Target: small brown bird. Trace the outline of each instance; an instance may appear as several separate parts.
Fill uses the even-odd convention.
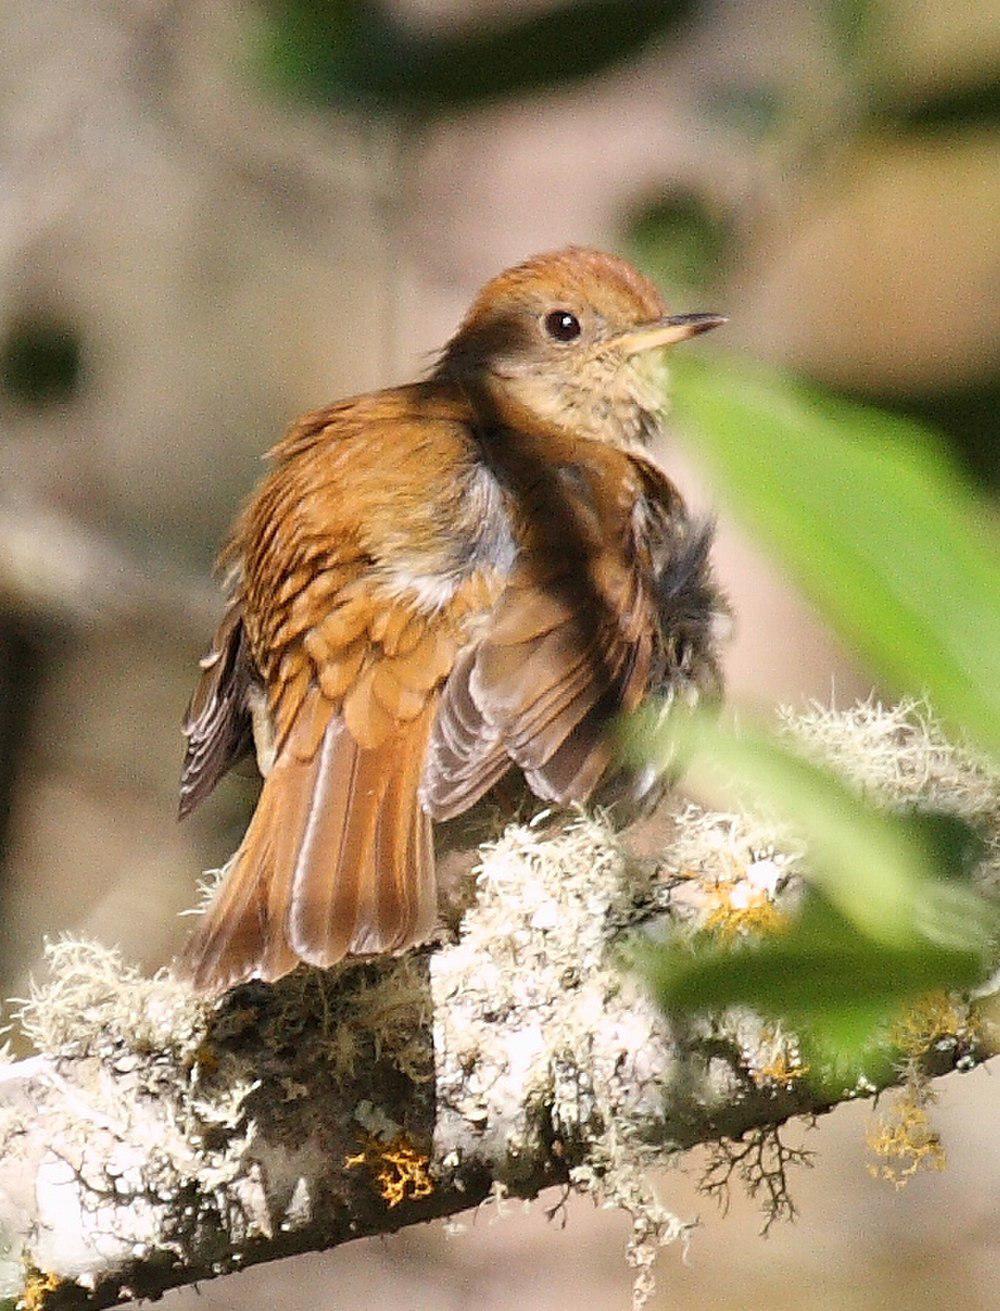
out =
[[[303,961],[327,967],[347,955],[400,951],[428,937],[438,916],[430,823],[466,812],[516,766],[535,795],[558,805],[620,795],[636,803],[657,795],[657,778],[616,763],[614,721],[652,693],[689,702],[719,693],[718,619],[724,612],[709,571],[710,526],[692,521],[677,490],[642,450],[658,432],[663,383],[661,349],[725,322],[715,314],[668,315],[658,290],[625,261],[597,251],[573,247],[512,268],[485,286],[428,380],[334,403],[299,420],[272,453],[273,467],[245,508],[223,554],[232,595],[187,714],[180,814],[189,813],[232,765],[254,749],[264,784],[254,816],[220,889],[187,947],[183,966],[197,988],[217,992],[248,978],[275,980]]]

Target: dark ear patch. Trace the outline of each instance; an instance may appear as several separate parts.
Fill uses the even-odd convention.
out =
[[[438,375],[479,374],[484,364],[501,365],[514,362],[523,357],[537,356],[540,350],[536,316],[526,309],[508,309],[503,312],[480,319],[463,326],[446,347],[437,370]]]

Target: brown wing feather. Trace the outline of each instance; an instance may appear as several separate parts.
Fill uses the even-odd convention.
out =
[[[482,645],[471,685],[472,694],[488,722],[502,725],[502,736],[511,757],[524,771],[530,787],[541,798],[561,804],[585,801],[613,758],[613,725],[618,714],[636,707],[648,684],[655,623],[648,597],[624,568],[615,590],[593,596],[581,589],[575,613],[549,632],[512,646],[495,647],[488,637]],[[521,598],[512,588],[509,603],[515,612]],[[589,615],[584,623],[579,617],[585,606]]]
[[[426,935],[433,926],[436,910],[426,872],[416,867],[409,834],[417,808],[415,772],[401,760],[415,751],[407,740],[371,750],[360,749],[341,720],[332,723],[321,749],[321,785],[317,787],[295,866],[288,921],[289,938],[298,957],[324,967],[349,954],[396,950]],[[416,750],[421,752],[426,736],[419,726],[405,735],[417,739]]]
[[[187,946],[181,968],[199,989],[219,992],[247,978],[276,979],[302,960],[325,967],[350,954],[400,950],[427,937],[437,918],[428,817],[421,810],[416,793],[434,709],[432,697],[420,716],[372,750],[359,747],[341,716],[328,707],[328,721],[317,750],[304,759],[315,732],[315,690],[303,707],[265,783],[255,814],[218,894]]]
[[[479,800],[506,774],[513,764],[499,730],[486,722],[472,695],[469,684],[479,648],[471,645],[461,654],[448,678],[431,735],[420,791],[422,806],[434,819],[443,821],[461,814]]]
[[[243,627],[241,608],[237,602],[228,609],[214,638],[211,650],[202,662],[202,673],[186,712],[182,729],[187,741],[180,788],[179,817],[185,817],[212,791],[222,776],[253,749],[252,725],[248,697],[253,675]]]
[[[653,466],[615,450],[591,450],[593,444],[577,443],[567,449],[567,464],[547,475],[536,467],[528,491],[524,550],[477,648],[457,663],[444,690],[422,785],[424,803],[436,819],[452,818],[477,801],[502,774],[504,755],[521,767],[535,795],[558,804],[586,801],[615,764],[614,726],[621,713],[635,708],[661,675],[664,660],[658,573],[668,566],[672,525],[684,525],[683,506],[672,484]]]

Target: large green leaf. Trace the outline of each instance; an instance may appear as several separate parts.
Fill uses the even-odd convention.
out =
[[[802,910],[784,932],[736,948],[703,936],[693,944],[645,949],[639,961],[654,981],[661,1001],[672,1012],[710,1012],[741,1004],[807,1032],[827,1054],[856,1061],[878,1024],[910,1000],[934,988],[964,988],[982,980],[989,971],[997,925],[997,910],[978,892],[969,877],[982,852],[969,828],[953,816],[894,813],[871,803],[830,770],[762,733],[674,714],[664,722],[639,716],[630,727],[633,753],[644,760],[672,761],[681,753],[695,786],[723,792],[726,804],[747,804],[775,821],[805,849],[804,873],[812,887]]]
[[[981,503],[931,435],[909,421],[831,397],[774,372],[686,360],[677,369],[677,414],[726,496],[772,546],[844,635],[898,691],[926,692],[945,720],[995,752],[1000,745],[1000,568],[995,527]]]
[[[591,76],[634,53],[687,15],[693,0],[570,0],[518,19],[508,16],[440,35],[429,35],[400,21],[388,5],[372,0],[273,0],[263,8],[266,18],[264,53],[271,72],[287,87],[331,102],[353,102],[386,112],[424,117],[467,107],[483,100],[530,93]]]
[[[634,717],[628,729],[630,754],[644,761],[671,762],[680,755],[686,763],[688,784],[722,798],[723,804],[749,808],[773,820],[792,840],[805,848],[807,876],[844,918],[872,940],[902,948],[918,940],[936,938],[941,944],[985,952],[993,924],[987,905],[968,881],[975,837],[957,817],[894,813],[869,801],[832,770],[757,729],[744,726],[737,730],[703,715],[671,714],[665,721],[652,710]]]
[[[880,1026],[897,1014],[902,1006],[933,990],[968,988],[983,979],[983,957],[976,949],[948,946],[919,937],[894,945],[878,942],[862,932],[819,895],[812,894],[795,922],[786,931],[733,947],[707,940],[663,947],[643,946],[634,952],[635,961],[651,980],[660,1003],[671,1014],[709,1014],[744,1005],[765,1018],[786,1024],[836,1062],[858,1062]]]

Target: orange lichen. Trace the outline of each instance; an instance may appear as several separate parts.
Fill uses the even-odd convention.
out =
[[[352,1169],[367,1166],[373,1173],[375,1186],[390,1209],[408,1200],[412,1201],[430,1196],[434,1189],[434,1182],[429,1172],[429,1157],[415,1147],[403,1133],[386,1142],[372,1136],[365,1136],[362,1151],[345,1159],[345,1168]]]
[[[920,1169],[944,1170],[946,1163],[946,1154],[939,1135],[932,1125],[926,1107],[933,1099],[928,1089],[910,1083],[903,1089],[888,1114],[874,1118],[867,1134],[867,1145],[870,1152],[879,1159],[868,1166],[869,1173],[876,1178],[884,1179],[901,1190]]]
[[[748,892],[745,884],[719,883],[711,889],[712,908],[704,921],[704,929],[718,936],[723,942],[731,943],[744,936],[780,932],[787,926],[788,918],[774,903],[764,890]]]
[[[56,1291],[65,1282],[60,1276],[50,1273],[46,1273],[33,1267],[27,1271],[24,1288],[17,1302],[18,1311],[44,1311],[50,1294]]]

